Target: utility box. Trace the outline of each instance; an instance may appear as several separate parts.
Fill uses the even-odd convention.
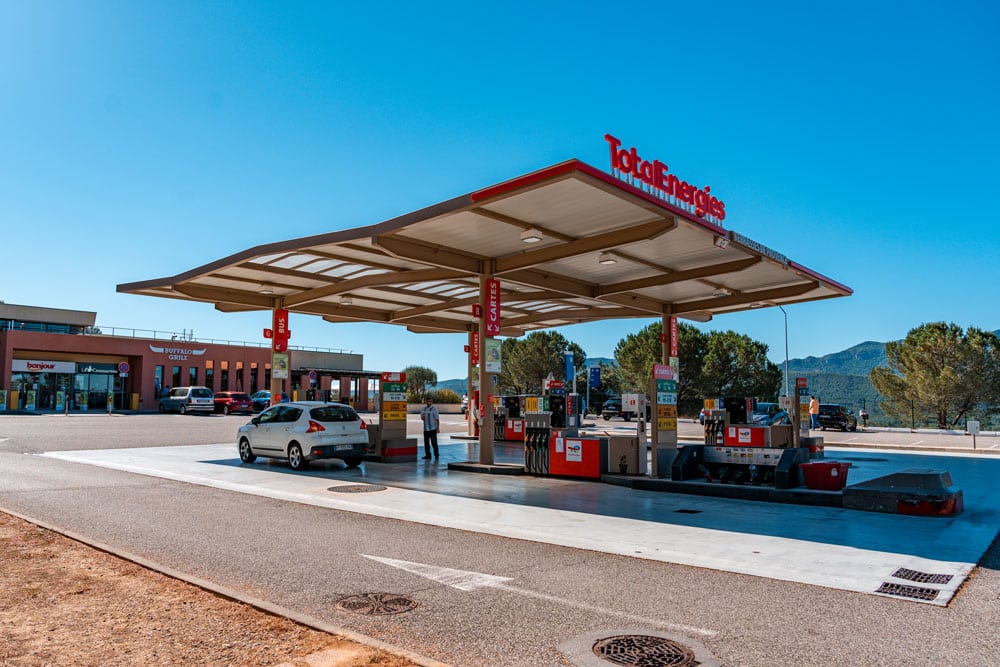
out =
[[[620,436],[611,436],[610,439],[607,470],[612,474],[645,475],[647,471],[647,458],[644,451],[640,452],[639,441],[638,437]]]

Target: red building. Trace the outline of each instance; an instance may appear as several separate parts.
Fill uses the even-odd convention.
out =
[[[97,313],[6,304],[0,304],[0,409],[35,411],[108,411],[109,405],[118,410],[156,410],[165,387],[203,385],[215,391],[241,391],[251,393],[271,387],[271,346],[265,343],[227,344],[194,340],[172,332],[116,329],[106,334],[95,326]],[[282,389],[300,399],[310,398],[349,401],[362,411],[368,408],[368,380],[379,374],[362,370],[363,355],[344,352],[290,350],[289,378],[282,381]]]

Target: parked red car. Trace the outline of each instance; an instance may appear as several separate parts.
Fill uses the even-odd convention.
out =
[[[215,394],[215,412],[220,412],[225,415],[232,413],[240,413],[249,414],[253,413],[251,397],[247,394],[242,392],[219,392]]]

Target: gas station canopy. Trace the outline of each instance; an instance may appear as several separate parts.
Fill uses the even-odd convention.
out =
[[[647,189],[633,185],[576,160],[572,160],[378,224],[254,247],[176,276],[118,285],[119,292],[213,303],[220,312],[284,309],[296,313],[318,315],[331,322],[378,322],[400,325],[419,333],[475,331],[479,319],[473,315],[473,305],[481,303],[479,277],[486,274],[501,281],[502,336],[518,336],[533,330],[607,319],[680,317],[704,322],[719,314],[849,295],[853,290],[821,275],[748,238],[705,220]]]

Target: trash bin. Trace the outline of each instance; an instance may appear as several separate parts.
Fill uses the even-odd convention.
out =
[[[798,466],[803,473],[806,487],[813,490],[839,491],[845,487],[849,468],[853,465],[848,462],[827,461],[817,462],[803,463]]]

